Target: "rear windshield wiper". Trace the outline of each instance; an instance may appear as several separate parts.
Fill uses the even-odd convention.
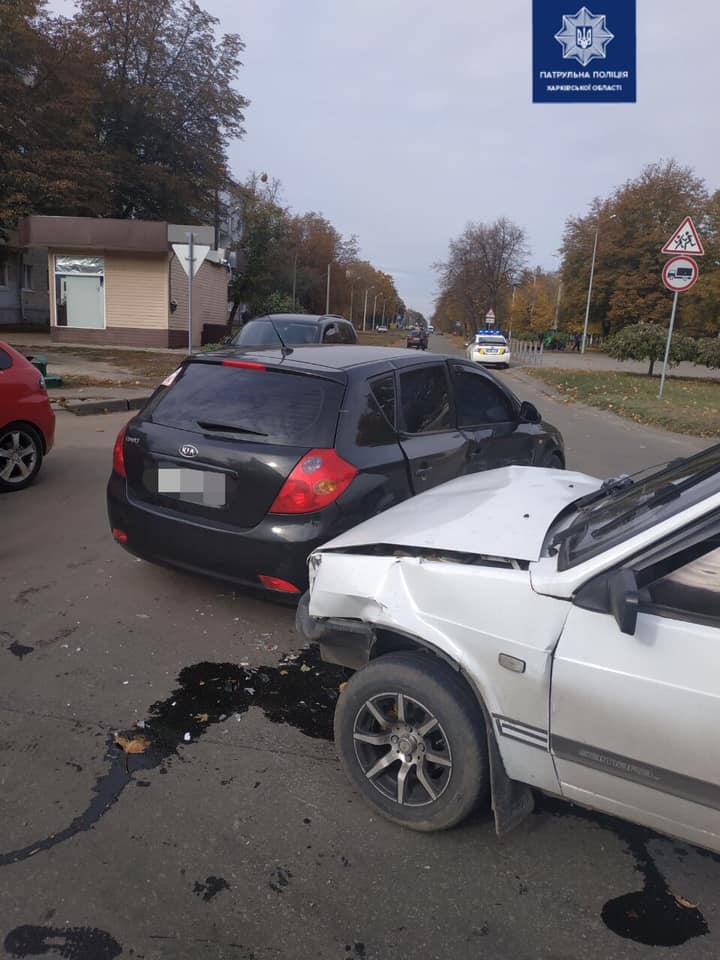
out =
[[[205,430],[211,431],[224,432],[252,435],[265,437],[269,434],[262,432],[242,427],[206,421],[197,421],[198,426]]]

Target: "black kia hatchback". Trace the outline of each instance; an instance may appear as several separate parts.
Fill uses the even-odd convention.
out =
[[[512,464],[564,467],[563,440],[530,403],[522,403],[489,373],[462,359],[376,347],[309,346],[287,351],[268,349],[247,354],[235,348],[191,357],[159,387],[143,410],[128,423],[116,440],[107,494],[110,525],[115,539],[140,558],[288,594],[301,594],[308,585],[306,559],[314,548],[365,519],[405,499],[465,473]]]

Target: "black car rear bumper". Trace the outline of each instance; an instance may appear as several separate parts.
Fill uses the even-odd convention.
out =
[[[171,566],[257,588],[262,586],[259,575],[275,577],[294,585],[300,593],[308,587],[307,557],[313,550],[338,534],[348,526],[337,507],[331,506],[319,512],[298,517],[282,516],[268,516],[252,529],[238,529],[208,525],[202,519],[181,517],[128,496],[125,479],[113,473],[107,487],[108,516],[111,528],[121,531],[128,538],[123,544],[132,554],[148,561]]]

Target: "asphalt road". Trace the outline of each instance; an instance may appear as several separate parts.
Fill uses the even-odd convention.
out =
[[[717,956],[720,948],[720,862],[692,848],[559,803],[547,803],[512,834],[498,841],[487,816],[448,834],[423,836],[401,831],[374,816],[355,795],[341,773],[327,732],[340,672],[317,666],[311,652],[300,652],[291,610],[238,593],[221,584],[137,562],[113,543],[106,527],[104,491],[114,437],[126,416],[75,417],[59,414],[57,444],[34,488],[0,499],[0,949],[5,957],[63,957],[69,960],[231,958],[270,960],[274,958],[497,958],[559,960]],[[566,434],[570,466],[604,474],[631,469],[697,449],[703,442],[674,437],[554,401],[510,370],[514,390],[535,401]],[[635,943],[610,930],[614,908],[648,911],[650,939],[668,938],[663,921],[681,909],[688,941],[672,950]],[[125,754],[111,744],[117,730],[132,739],[148,735],[156,744],[147,754]],[[677,908],[675,893],[700,909]],[[608,903],[642,890],[634,900]]]

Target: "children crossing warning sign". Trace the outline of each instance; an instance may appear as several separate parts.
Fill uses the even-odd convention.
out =
[[[705,252],[703,246],[691,217],[686,217],[662,249],[661,253],[670,254],[680,254],[694,256],[703,256]]]

